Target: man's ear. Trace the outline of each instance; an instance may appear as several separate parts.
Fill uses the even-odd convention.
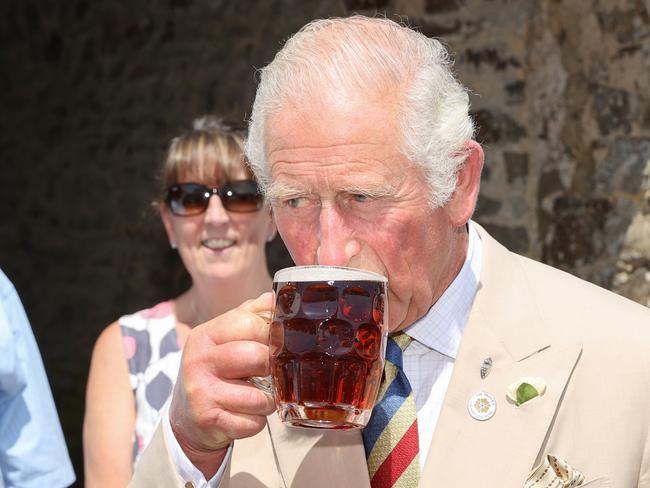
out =
[[[278,233],[277,225],[276,225],[273,211],[271,206],[269,204],[268,209],[269,217],[269,221],[267,229],[267,242],[272,242]]]
[[[451,222],[454,227],[459,227],[465,225],[472,215],[475,208],[478,196],[480,184],[481,174],[484,162],[484,154],[481,146],[476,141],[470,140],[465,143],[464,148],[467,155],[464,161],[461,165],[457,174],[457,181],[456,188],[450,200],[445,207],[449,216]]]

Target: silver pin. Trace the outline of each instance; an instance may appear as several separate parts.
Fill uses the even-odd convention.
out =
[[[480,371],[480,373],[481,379],[485,379],[488,375],[491,369],[493,362],[490,356],[489,358],[484,359],[481,366]]]

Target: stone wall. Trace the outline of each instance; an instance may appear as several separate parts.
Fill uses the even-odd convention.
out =
[[[241,119],[248,111],[255,89],[253,68],[265,65],[288,35],[312,18],[379,11],[404,18],[430,36],[443,37],[454,54],[459,78],[472,89],[472,107],[488,159],[476,219],[511,249],[559,267],[650,306],[650,0],[236,0],[25,1],[0,4],[0,165],[0,264],[20,291],[41,348],[78,475],[82,478],[81,427],[85,381],[92,344],[103,327],[117,317],[174,295],[187,286],[187,279],[149,204],[155,193],[154,176],[168,140],[200,113],[215,112]],[[280,242],[270,248],[270,268],[275,269],[289,262]]]

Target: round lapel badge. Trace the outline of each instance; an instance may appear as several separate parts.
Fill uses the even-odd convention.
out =
[[[471,416],[475,419],[481,421],[487,420],[493,417],[496,411],[496,398],[490,393],[481,391],[474,394],[470,399],[468,403],[468,409]]]

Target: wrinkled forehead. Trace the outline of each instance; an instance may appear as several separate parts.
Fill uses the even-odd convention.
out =
[[[266,189],[270,201],[278,201],[295,194],[310,193],[325,197],[345,193],[357,193],[377,198],[394,194],[406,174],[413,174],[412,163],[400,152],[394,114],[388,105],[365,105],[361,111],[361,103],[354,102],[348,106],[329,106],[313,113],[312,118],[297,110],[291,111],[272,120],[268,130],[268,165],[269,183]]]
[[[351,92],[346,90],[330,91],[324,89],[316,91],[306,98],[286,100],[276,112],[269,114],[266,125],[265,142],[266,155],[270,164],[273,160],[273,154],[281,150],[300,148],[322,149],[351,144],[367,144],[370,150],[372,145],[380,145],[389,142],[397,145],[399,131],[398,127],[399,101],[397,93],[366,94],[359,91]],[[386,134],[394,135],[390,141],[386,141]]]

